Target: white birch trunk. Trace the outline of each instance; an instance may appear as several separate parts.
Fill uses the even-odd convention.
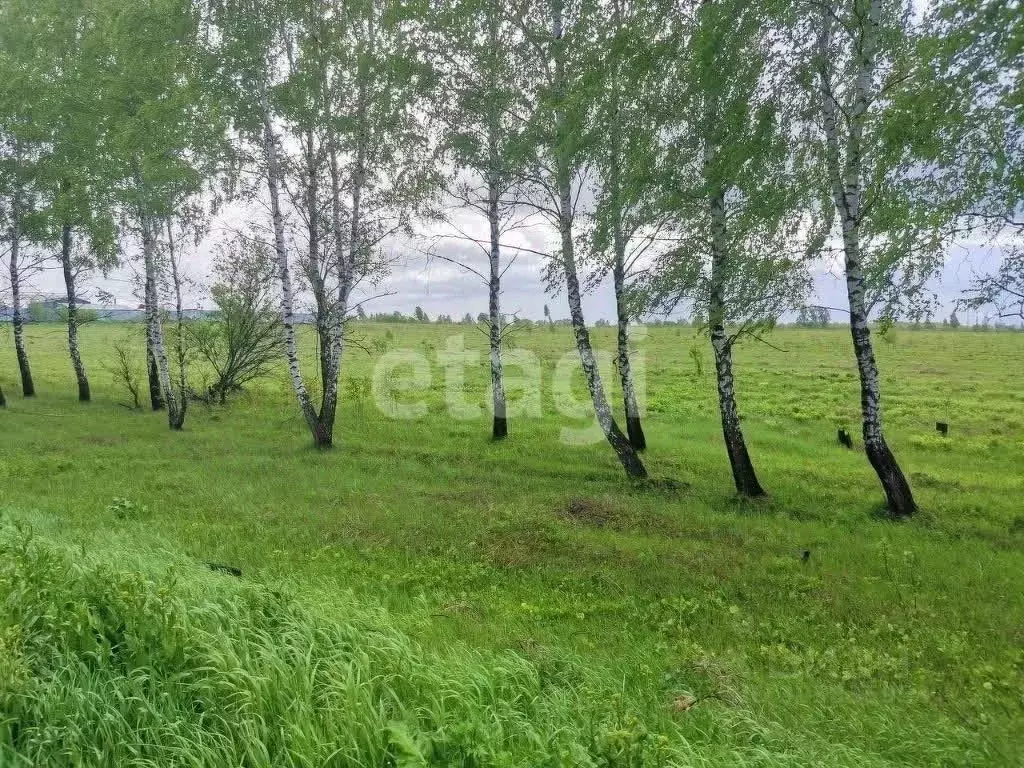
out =
[[[21,213],[19,199],[16,197],[12,206],[12,224],[10,230],[10,239],[11,245],[9,266],[12,300],[12,321],[16,356],[19,368],[23,396],[28,397],[34,396],[35,390],[25,341],[24,326],[24,318],[22,314],[20,294],[21,278],[19,267],[21,239],[20,221]]]
[[[85,366],[80,351],[78,335],[78,299],[76,291],[74,269],[72,261],[72,228],[66,224],[62,229],[61,262],[65,285],[68,305],[67,310],[67,329],[69,352],[77,382],[79,401],[86,402],[91,400],[90,388]]]
[[[502,348],[502,319],[500,305],[500,284],[501,280],[500,249],[499,190],[495,167],[496,147],[492,133],[491,142],[491,169],[488,185],[488,215],[490,235],[489,267],[489,356],[494,414],[493,418],[492,435],[494,439],[504,439],[508,433],[506,397],[503,378]]]
[[[489,354],[493,408],[492,439],[503,440],[508,434],[507,404],[503,373],[502,346],[502,320],[500,300],[501,288],[501,225],[500,218],[501,176],[501,159],[499,146],[500,114],[495,101],[498,97],[496,62],[491,62],[488,71],[489,95],[492,101],[488,110],[487,138],[488,142],[488,161],[487,174],[488,204],[487,213],[490,239],[488,292],[489,296]],[[488,5],[488,41],[492,50],[497,50],[499,44],[497,3],[493,0]]]
[[[176,353],[178,360],[178,370],[180,402],[178,404],[178,412],[176,422],[173,426],[176,430],[182,428],[186,417],[188,404],[187,375],[187,366],[184,331],[183,305],[181,283],[178,261],[174,240],[171,220],[167,219],[167,226],[168,246],[173,288],[175,295],[176,319]]]
[[[611,112],[608,138],[609,142],[608,192],[611,203],[613,222],[613,249],[614,253],[613,278],[617,317],[617,361],[626,418],[627,434],[631,444],[638,451],[646,450],[646,439],[643,429],[632,374],[629,352],[629,316],[626,299],[626,238],[623,228],[623,208],[621,190],[621,165],[622,155],[620,134],[622,129],[620,102],[621,95],[619,73],[617,64],[611,76]],[[621,5],[617,0],[613,5],[613,18],[616,34],[621,30]]]
[[[280,174],[276,138],[273,132],[269,100],[264,93],[264,124],[263,129],[264,151],[267,164],[267,177],[279,279],[281,284],[281,309],[286,358],[289,374],[300,408],[318,446],[322,443],[318,417],[304,382],[299,364],[294,317],[294,298],[283,219],[280,202]]]
[[[164,343],[162,324],[159,313],[159,298],[157,292],[157,263],[154,221],[146,211],[140,209],[140,217],[144,263],[147,290],[150,294],[146,300],[147,322],[147,332],[156,362],[168,414],[168,422],[171,430],[181,430],[183,422],[170,373],[170,367]]]
[[[819,79],[822,117],[826,143],[826,158],[833,189],[833,201],[841,218],[851,333],[861,386],[862,428],[865,450],[886,494],[890,513],[897,517],[911,516],[917,509],[909,484],[883,436],[879,376],[870,333],[860,242],[860,227],[862,211],[862,143],[865,119],[872,96],[871,91],[875,64],[874,55],[881,13],[881,0],[871,0],[859,37],[858,66],[845,144],[845,160],[839,126],[839,107],[832,89],[828,62],[834,21],[830,7],[823,8],[819,38]]]
[[[725,326],[726,311],[724,297],[724,284],[729,255],[726,211],[723,190],[718,190],[710,196],[710,215],[712,227],[712,262],[709,297],[709,329],[716,362],[716,380],[723,434],[737,493],[749,497],[758,497],[766,495],[757,478],[743,435],[736,399],[732,363],[732,342],[727,336]]]
[[[561,257],[573,330],[585,377],[599,424],[628,475],[635,478],[647,478],[647,472],[638,454],[621,431],[613,417],[596,361],[582,309],[581,295],[572,234],[572,200],[570,163],[566,155],[567,138],[564,113],[560,103],[555,112],[556,131],[555,152],[556,179],[558,195],[558,221],[561,243]],[[561,102],[565,95],[564,54],[561,48],[563,37],[562,0],[552,0],[552,33],[555,43],[555,82],[556,97]]]

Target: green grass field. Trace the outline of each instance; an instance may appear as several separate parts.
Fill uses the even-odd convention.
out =
[[[454,333],[482,351],[487,340],[470,326],[359,324],[355,330],[365,348],[346,351],[335,451],[315,452],[282,369],[221,408],[193,404],[184,433],[170,433],[164,414],[131,411],[109,371],[111,343],[132,331],[125,325],[91,325],[81,331],[95,402],[79,405],[60,326],[31,326],[30,349],[39,397],[20,399],[10,330],[0,328],[0,380],[10,405],[0,416],[0,583],[9,595],[0,612],[0,765],[746,765],[750,766],[1021,765],[1024,747],[1024,333],[896,329],[878,342],[888,440],[910,477],[923,512],[908,524],[881,517],[882,493],[864,455],[836,445],[837,426],[859,435],[859,396],[848,331],[783,329],[737,353],[737,386],[749,447],[770,498],[757,504],[736,501],[720,435],[709,349],[687,329],[653,328],[636,345],[646,367],[648,468],[657,482],[641,488],[627,483],[607,444],[566,445],[559,432],[585,422],[559,412],[551,385],[558,360],[574,351],[568,329],[533,328],[516,336],[515,347],[538,355],[543,369],[542,416],[512,418],[507,442],[491,443],[489,417],[460,421],[449,416],[441,365],[426,392],[401,394],[402,402],[426,401],[422,417],[402,420],[381,412],[367,393],[374,356],[404,348],[434,359]],[[488,368],[483,354],[464,381],[467,401],[486,405]],[[241,567],[242,582],[203,569],[203,560]],[[612,350],[612,328],[595,333],[598,348]],[[949,438],[935,434],[935,421],[950,422]]]

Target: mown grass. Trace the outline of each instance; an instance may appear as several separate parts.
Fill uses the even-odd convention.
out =
[[[356,613],[423,651],[485,668],[500,658],[537,670],[554,663],[585,666],[593,681],[570,681],[565,695],[593,703],[603,724],[616,711],[612,695],[623,696],[640,722],[670,739],[673,764],[898,765],[1015,765],[1024,755],[1019,733],[1024,722],[1024,423],[1024,334],[897,330],[878,346],[890,441],[912,479],[924,512],[910,524],[893,524],[878,518],[881,493],[863,455],[835,446],[836,426],[857,427],[857,385],[845,330],[783,330],[740,351],[737,368],[740,400],[753,457],[771,497],[765,503],[741,504],[733,497],[709,372],[699,376],[689,350],[706,348],[687,329],[655,328],[638,345],[647,366],[649,469],[680,484],[637,487],[625,483],[606,445],[565,446],[559,429],[583,423],[558,413],[547,385],[542,417],[512,420],[510,440],[492,444],[486,418],[459,422],[447,414],[440,366],[428,391],[426,416],[399,421],[377,411],[362,384],[344,384],[336,451],[313,452],[282,372],[223,408],[193,407],[185,434],[170,434],[161,414],[129,412],[103,363],[123,326],[84,328],[83,347],[94,378],[95,403],[79,406],[59,327],[36,326],[30,342],[41,397],[28,403],[17,397],[10,339],[0,338],[0,378],[11,405],[0,417],[0,503],[8,520],[30,520],[67,559],[106,550],[104,578],[146,571],[132,559],[120,564],[107,539],[124,548],[171,550],[174,558],[237,564],[254,585],[227,589],[284,590],[301,623],[345,626]],[[409,348],[434,358],[450,334],[464,332],[467,347],[483,348],[479,333],[457,327],[360,325],[357,331],[373,352]],[[567,330],[540,328],[518,335],[516,344],[542,359],[545,385],[572,344]],[[224,588],[224,577],[193,574],[180,604],[203,606]],[[468,398],[486,404],[487,368],[483,355],[465,378]],[[372,356],[350,348],[345,380],[368,381]],[[493,716],[496,744],[535,716]],[[388,747],[378,740],[375,749],[338,764],[379,764]],[[82,722],[68,708],[46,718],[58,730]],[[317,764],[325,753],[295,747],[294,764]],[[508,747],[518,764],[546,764],[532,751]],[[149,571],[147,591],[166,587],[166,571]],[[578,724],[572,703],[549,717]],[[936,420],[950,422],[950,438],[934,435]],[[252,756],[234,763],[261,765],[275,760]],[[476,674],[445,667],[453,681]],[[611,350],[612,335],[601,331],[598,346]],[[451,757],[434,764],[472,764]],[[478,764],[503,764],[491,754]]]

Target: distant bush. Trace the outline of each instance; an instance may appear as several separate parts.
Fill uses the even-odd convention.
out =
[[[0,535],[0,711],[0,764],[20,766],[357,766],[639,766],[680,764],[684,742],[658,735],[630,714],[611,679],[596,685],[594,674],[563,660],[539,666],[513,654],[490,655],[464,650],[446,657],[426,652],[388,625],[383,613],[354,608],[343,621],[327,619],[278,592],[179,564],[168,566],[120,554],[100,560],[7,528]],[[667,714],[661,724],[673,728]]]
[[[268,247],[240,238],[219,251],[213,269],[217,281],[210,291],[218,309],[212,319],[190,322],[185,327],[190,352],[207,363],[215,375],[205,392],[192,392],[197,399],[224,404],[229,394],[241,391],[247,384],[265,376],[279,360],[282,346],[282,322],[274,286],[274,266]]]

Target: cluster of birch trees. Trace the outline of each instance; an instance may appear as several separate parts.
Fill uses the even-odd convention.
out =
[[[1024,13],[1010,0],[802,0],[0,0],[0,210],[23,395],[34,394],[19,289],[35,269],[58,263],[66,280],[68,348],[82,400],[89,400],[88,375],[78,350],[76,280],[85,270],[107,271],[131,254],[145,308],[151,400],[166,409],[173,430],[184,424],[187,400],[178,240],[201,237],[223,201],[247,200],[254,253],[265,253],[279,296],[281,345],[299,408],[318,447],[333,443],[348,318],[361,310],[353,291],[378,282],[387,269],[381,246],[429,228],[467,247],[433,252],[477,276],[487,291],[494,438],[509,434],[501,355],[508,330],[500,304],[506,272],[523,245],[508,240],[525,226],[548,233],[549,247],[541,250],[550,289],[567,297],[575,342],[599,424],[628,476],[645,479],[644,434],[630,363],[630,323],[683,304],[703,320],[714,354],[723,436],[738,493],[764,495],[742,432],[734,380],[733,349],[745,336],[758,339],[783,313],[808,303],[812,269],[826,261],[845,274],[853,354],[860,378],[864,446],[894,516],[909,516],[917,509],[909,484],[885,439],[870,320],[923,311],[950,244],[968,232],[1000,245],[1007,257],[997,272],[979,278],[973,298],[1011,312],[1021,298],[1020,231]],[[580,297],[604,280],[613,286],[617,315],[617,370],[625,432],[599,371]],[[302,369],[296,326],[297,306],[310,301],[319,353],[315,372]],[[160,303],[169,295],[177,310],[176,349],[169,355]]]

